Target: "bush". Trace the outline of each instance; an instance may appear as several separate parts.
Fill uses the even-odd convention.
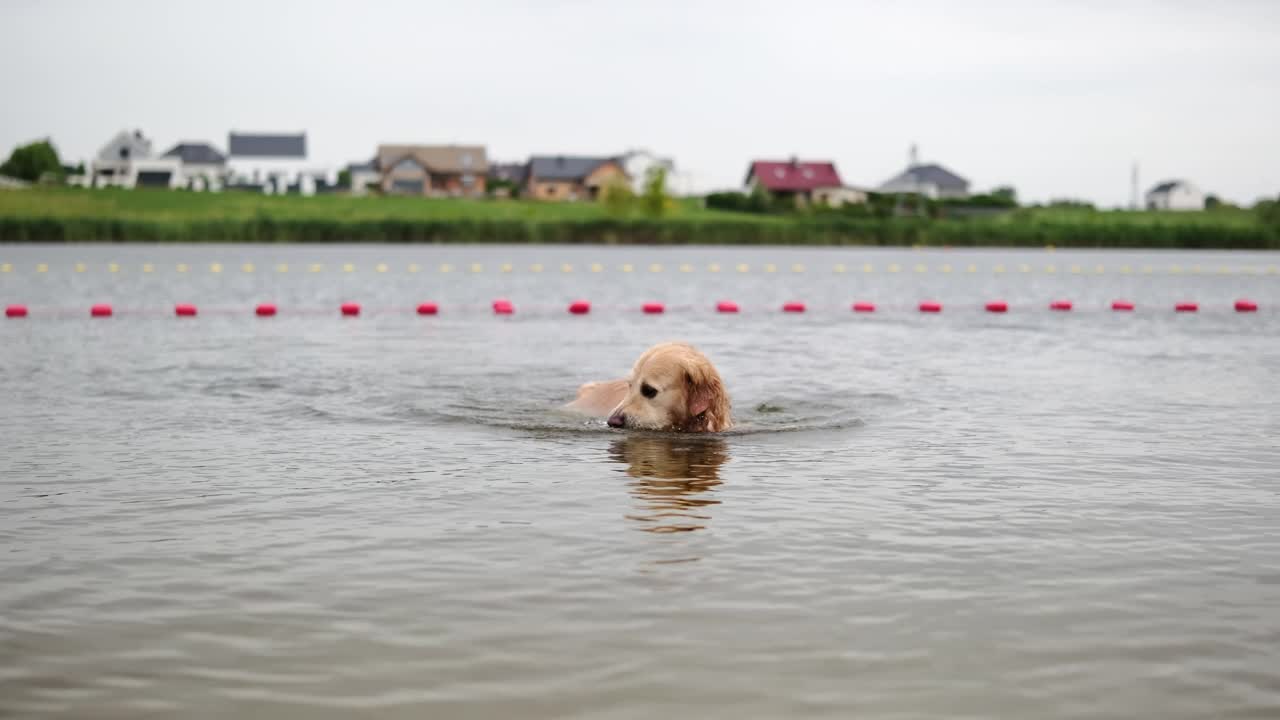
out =
[[[622,177],[614,177],[601,191],[600,200],[606,211],[611,215],[620,217],[630,214],[636,202],[635,194],[626,179]]]

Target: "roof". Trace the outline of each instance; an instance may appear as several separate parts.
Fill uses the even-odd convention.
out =
[[[163,154],[163,157],[176,157],[184,164],[203,164],[220,165],[225,164],[226,158],[222,153],[207,143],[199,143],[186,142],[178,144]]]
[[[568,156],[559,155],[555,156],[534,156],[530,158],[528,175],[539,180],[558,180],[575,181],[584,179],[592,172],[602,165],[609,162],[617,162],[617,158],[612,157]]]
[[[353,162],[348,164],[345,168],[348,172],[377,172],[377,159],[374,158],[367,161],[361,162]]]
[[[833,162],[818,162],[792,160],[788,161],[753,161],[749,168],[746,183],[754,176],[759,184],[770,191],[806,191],[819,188],[842,187],[843,185]]]
[[[492,163],[489,167],[489,177],[495,180],[501,180],[513,182],[518,184],[523,182],[526,176],[528,167],[527,163]]]
[[[886,185],[909,183],[920,186],[925,185],[933,185],[942,190],[950,190],[967,191],[970,182],[938,164],[924,164],[909,167],[904,172],[884,183]]]
[[[429,171],[459,173],[469,172],[482,174],[487,172],[488,168],[486,149],[483,145],[424,145],[388,144],[379,145],[376,158],[377,165],[384,169],[390,169],[397,163],[406,158],[412,159]]]
[[[261,157],[306,159],[306,133],[288,134],[264,134],[231,132],[229,135],[228,154],[233,157]]]
[[[1148,192],[1152,193],[1169,192],[1181,185],[1186,185],[1185,181],[1179,180],[1172,180],[1159,183]]]

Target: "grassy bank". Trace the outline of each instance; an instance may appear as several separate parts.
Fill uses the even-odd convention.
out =
[[[1280,234],[1247,211],[1231,210],[1197,213],[1100,212],[1085,210],[1024,209],[989,218],[930,220],[914,218],[854,218],[831,213],[785,216],[748,214],[703,209],[693,202],[683,203],[662,219],[610,216],[599,204],[469,200],[432,200],[392,197],[274,197],[243,193],[205,193],[41,188],[0,192],[0,242],[472,242],[726,244],[814,244],[1010,246],[1216,248],[1280,249]]]

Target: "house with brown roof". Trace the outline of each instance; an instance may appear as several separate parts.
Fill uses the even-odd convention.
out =
[[[618,157],[555,156],[532,156],[528,164],[525,179],[525,192],[528,197],[545,200],[562,200],[594,199],[600,196],[603,189],[616,182],[630,183],[630,179]]]
[[[459,196],[478,197],[484,194],[488,164],[485,146],[433,145],[400,145],[379,145],[376,158],[382,192],[386,194],[421,196]]]
[[[750,165],[744,183],[749,193],[761,189],[774,197],[794,200],[798,205],[819,204],[835,206],[866,201],[866,193],[844,185],[833,162],[825,161],[800,161],[793,158],[786,161],[753,161]]]

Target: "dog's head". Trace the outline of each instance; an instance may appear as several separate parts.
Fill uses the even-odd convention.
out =
[[[683,343],[663,343],[650,348],[637,359],[629,379],[627,395],[611,414],[608,421],[610,427],[695,432],[717,432],[731,428],[730,401],[717,370],[703,354],[691,346]]]

